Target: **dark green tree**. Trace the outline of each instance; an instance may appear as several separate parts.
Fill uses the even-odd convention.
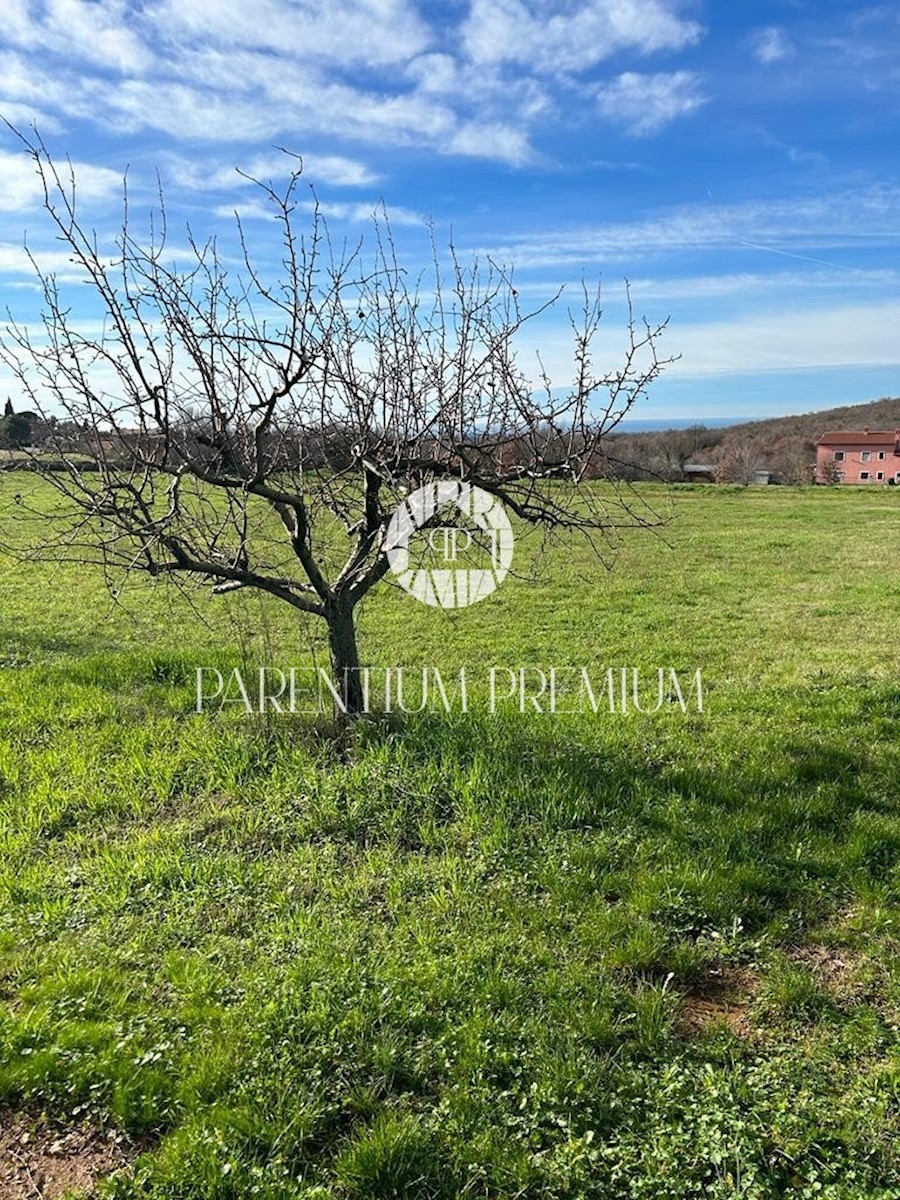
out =
[[[13,412],[5,415],[0,419],[0,447],[7,449],[19,449],[29,445],[32,440],[34,414],[26,413],[18,414]]]

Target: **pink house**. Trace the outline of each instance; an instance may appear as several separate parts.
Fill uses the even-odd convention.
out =
[[[888,431],[872,431],[867,427],[860,431],[828,432],[817,440],[816,483],[874,484],[900,483],[900,430]]]

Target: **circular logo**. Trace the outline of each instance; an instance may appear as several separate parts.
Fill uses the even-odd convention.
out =
[[[387,533],[387,556],[390,567],[402,587],[420,602],[445,609],[466,607],[488,597],[504,579],[512,564],[514,541],[512,528],[500,500],[481,489],[459,481],[440,480],[418,489],[407,496],[394,512]],[[420,529],[425,535],[425,544],[444,564],[440,567],[413,566],[410,562],[410,539]],[[457,565],[460,555],[472,550],[475,546],[490,556],[490,567]],[[456,524],[440,524],[440,513],[452,504],[463,518]]]

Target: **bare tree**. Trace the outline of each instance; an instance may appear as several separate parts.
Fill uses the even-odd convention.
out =
[[[810,485],[813,481],[815,473],[816,445],[814,440],[787,435],[779,439],[771,448],[769,455],[770,465],[781,483],[796,486]]]
[[[820,481],[826,485],[833,486],[840,484],[843,480],[843,473],[839,463],[832,459],[827,461],[820,467]]]
[[[447,479],[478,487],[499,500],[521,521],[548,531],[583,533],[602,554],[622,527],[658,524],[661,516],[637,494],[627,488],[586,486],[586,467],[604,457],[606,440],[669,360],[659,359],[656,347],[664,326],[636,320],[630,309],[624,362],[611,372],[597,372],[590,353],[601,317],[599,296],[585,290],[579,314],[570,317],[574,354],[574,383],[560,395],[539,364],[535,386],[516,362],[514,342],[526,323],[548,306],[524,313],[510,274],[492,262],[464,264],[453,248],[415,279],[400,266],[384,213],[377,219],[369,265],[362,246],[334,246],[321,215],[299,203],[300,170],[292,171],[283,189],[256,180],[280,228],[280,261],[273,279],[259,263],[238,220],[239,267],[231,270],[216,242],[190,239],[188,262],[179,266],[167,241],[164,206],[146,238],[134,236],[127,203],[114,250],[108,251],[80,217],[74,177],[54,163],[37,135],[25,141],[44,189],[45,213],[102,310],[104,334],[82,332],[54,275],[37,270],[43,293],[43,323],[36,332],[10,317],[1,350],[31,408],[60,418],[35,465],[58,492],[39,551],[183,582],[210,583],[213,593],[255,588],[327,623],[334,680],[350,713],[362,705],[354,611],[361,600],[388,572],[386,533],[393,510],[411,490]]]
[[[724,443],[717,459],[715,473],[717,482],[748,485],[752,480],[759,461],[759,451],[754,441],[750,440],[737,441],[733,439]]]

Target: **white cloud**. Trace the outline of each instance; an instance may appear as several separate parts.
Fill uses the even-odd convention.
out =
[[[10,243],[0,243],[0,274],[35,278],[35,262],[42,272],[63,275],[73,275],[71,255],[65,251],[41,249],[31,249],[31,258],[24,246]],[[83,278],[83,273],[74,277]]]
[[[430,32],[410,0],[254,0],[253,5],[241,0],[161,0],[145,9],[164,44],[196,45],[198,41],[226,48],[259,49],[291,54],[303,61],[321,60],[339,64],[362,63],[371,66],[401,63],[428,47]]]
[[[97,123],[120,133],[134,133],[143,129],[154,129],[170,135],[178,141],[255,141],[283,130],[286,120],[283,109],[276,114],[265,102],[255,102],[237,92],[228,94],[177,82],[128,80],[116,87],[87,85],[85,90],[93,90],[99,104]]]
[[[252,185],[252,179],[263,181],[287,181],[291,172],[302,165],[303,178],[313,184],[326,184],[338,187],[362,187],[377,183],[380,177],[363,162],[339,155],[302,154],[298,157],[295,152],[276,151],[272,154],[252,156],[229,165],[222,165],[221,160],[184,157],[180,155],[169,155],[165,163],[166,176],[179,186],[194,190],[225,190]]]
[[[395,226],[407,225],[422,226],[427,222],[422,215],[400,206],[385,206],[381,201],[359,202],[322,201],[317,203],[310,201],[301,201],[296,206],[299,210],[311,213],[316,209],[328,221],[354,223],[366,223],[386,215],[388,222]],[[272,208],[261,202],[251,201],[234,205],[220,205],[215,208],[216,215],[224,217],[236,215],[243,220],[273,220],[275,215]]]
[[[43,132],[51,133],[60,131],[61,125],[57,119],[39,106],[7,100],[0,96],[0,119],[7,121],[15,128],[23,130],[36,127]]]
[[[404,207],[393,205],[383,206],[380,201],[367,203],[363,202],[349,203],[323,201],[318,203],[318,210],[327,219],[342,221],[353,223],[369,222],[377,217],[386,216],[389,223],[396,226],[421,226],[427,223],[422,215]],[[309,211],[313,210],[314,205],[305,203],[298,206]]]
[[[420,91],[427,94],[432,93],[438,95],[452,93],[459,90],[462,80],[462,70],[459,61],[448,53],[429,53],[417,56],[410,61],[406,69],[407,76],[416,82]]]
[[[4,0],[4,38],[9,43],[28,50],[50,51],[124,73],[143,71],[151,65],[154,55],[134,30],[135,20],[122,0]]]
[[[682,355],[681,360],[668,369],[675,375],[695,376],[723,372],[730,373],[843,366],[872,366],[900,364],[900,341],[896,338],[900,323],[900,303],[885,303],[810,310],[779,311],[757,317],[689,325],[672,324],[669,336],[670,342]]]
[[[29,0],[6,0],[4,39],[18,50],[0,57],[0,99],[18,122],[35,116],[88,121],[117,136],[154,130],[180,144],[296,142],[299,132],[307,145],[317,135],[387,146],[428,146],[438,153],[487,158],[517,166],[536,159],[530,140],[534,124],[555,110],[553,79],[588,69],[626,49],[642,55],[681,48],[700,39],[702,27],[679,14],[681,0],[474,0],[469,11],[452,33],[431,28],[415,0],[223,0]],[[619,113],[630,127],[645,133],[700,102],[687,86],[687,72],[671,76],[621,76],[604,93],[600,106]],[[308,177],[337,186],[371,186],[377,170],[330,151],[307,163]],[[633,92],[642,81],[645,111],[637,115]]]
[[[678,118],[690,114],[706,102],[699,89],[699,77],[691,71],[681,70],[676,72],[648,74],[625,72],[599,90],[597,99],[601,113],[609,119],[624,125],[634,136],[645,136],[656,132]]]
[[[784,296],[797,291],[830,294],[845,291],[895,291],[900,287],[900,271],[887,269],[834,270],[825,268],[815,271],[779,271],[764,273],[745,272],[710,275],[662,278],[640,278],[629,281],[634,298],[672,299],[681,300],[735,298],[755,298],[776,294]]]
[[[447,153],[487,158],[518,166],[534,160],[535,156],[525,131],[506,125],[498,124],[482,124],[472,121],[463,124],[454,132],[445,148]]]
[[[303,154],[302,159],[304,175],[313,183],[319,182],[342,187],[358,187],[369,186],[379,180],[380,176],[362,162],[338,155]],[[255,169],[251,169],[248,173],[256,175]],[[273,172],[277,179],[278,174],[277,170]],[[283,160],[281,166],[283,174]]]
[[[545,83],[522,72],[511,72],[496,64],[489,65],[460,60],[446,53],[430,53],[415,57],[406,68],[406,77],[415,82],[418,95],[451,98],[461,107],[464,103],[483,122],[513,113],[519,121],[529,121],[550,109],[551,100]]]
[[[783,28],[779,26],[770,26],[757,30],[753,37],[751,43],[754,54],[763,64],[769,65],[791,57],[794,53],[794,47]]]
[[[214,86],[187,81],[152,81],[132,79],[115,86],[86,80],[81,92],[92,97],[99,122],[119,132],[133,133],[143,129],[157,129],[180,141],[211,142],[257,142],[296,136],[297,129],[391,144],[442,144],[452,133],[458,120],[451,106],[415,93],[380,93],[358,89],[270,56],[237,52],[232,56],[198,56],[198,72]],[[218,71],[230,71],[234,80],[228,88],[218,76]],[[77,96],[73,103],[82,108],[85,100]]]
[[[3,180],[3,186],[0,190],[0,210],[10,212],[26,212],[35,208],[40,202],[44,192],[31,157],[25,153],[10,153],[0,149],[0,176]],[[93,201],[106,199],[117,193],[121,194],[123,185],[122,176],[115,171],[76,161],[72,166],[77,185],[77,196],[82,201]],[[67,176],[68,170],[67,165],[64,169]]]
[[[270,221],[274,219],[273,209],[261,201],[251,200],[252,201],[239,202],[232,205],[224,204],[216,206],[213,211],[216,216],[227,218],[236,217],[243,221],[249,220]]]
[[[10,51],[0,52],[0,111],[12,123],[30,124],[30,115],[22,122],[22,115],[64,107],[70,98],[67,87],[61,78],[44,72],[27,55]]]
[[[137,9],[120,0],[8,0],[4,15],[4,39],[30,55],[11,56],[0,71],[0,95],[18,118],[31,115],[31,106],[92,122],[117,134],[154,129],[182,142],[257,142],[303,130],[397,143],[426,144],[446,139],[457,122],[452,106],[411,90],[396,67],[427,51],[431,34],[411,0],[263,0],[249,7],[243,0],[149,0]],[[372,173],[349,169],[349,159],[326,154],[321,159],[322,174],[352,186],[371,183]],[[126,78],[113,80],[95,68],[120,71]],[[384,81],[381,91],[372,88],[380,73]]]
[[[298,134],[350,137],[377,145],[430,145],[440,153],[487,157],[517,166],[533,158],[527,131],[518,124],[484,117],[468,118],[458,112],[459,97],[416,90],[398,93],[364,91],[263,54],[236,51],[231,55],[199,51],[192,62],[193,76],[177,80],[131,78],[117,83],[84,75],[47,83],[39,72],[22,73],[19,93],[52,96],[58,110],[69,116],[91,119],[113,133],[131,134],[150,129],[169,135],[177,142],[219,143],[284,141],[292,149]],[[344,154],[304,154],[304,172],[311,182],[336,186],[369,186],[379,178],[379,171]],[[215,167],[208,175],[204,161],[175,154],[168,156],[168,167],[175,181],[193,189],[235,186],[237,178],[230,168]],[[284,178],[288,169],[286,157],[274,154],[240,163],[249,173]],[[532,117],[544,103],[525,83],[508,91],[520,100],[516,121]],[[475,106],[489,112],[490,101]]]
[[[29,244],[27,251],[24,245],[0,241],[0,274],[3,278],[3,287],[27,288],[41,292],[40,276],[53,277],[58,284],[83,284],[87,277],[84,269],[75,261],[71,252]],[[84,332],[83,323],[74,322],[72,326]],[[114,260],[109,257],[106,261],[110,266]]]
[[[711,321],[689,322],[672,318],[657,348],[660,356],[681,355],[665,368],[665,379],[683,379],[842,367],[870,368],[900,365],[900,343],[895,335],[900,321],[900,303],[887,301],[824,307],[774,306],[764,313]],[[526,372],[536,362],[535,351],[540,348],[541,361],[555,387],[567,386],[573,374],[572,337],[557,308],[551,317],[542,319],[519,344],[519,360]],[[604,320],[594,345],[594,361],[603,369],[621,364],[627,347],[625,317],[617,308]]]
[[[591,67],[623,49],[631,48],[643,53],[680,49],[700,39],[703,30],[697,23],[679,18],[672,5],[659,0],[590,0],[575,7],[549,0],[472,0],[470,14],[463,28],[463,42],[468,55],[477,63],[519,63],[539,74],[556,74],[562,71],[580,71]]]

